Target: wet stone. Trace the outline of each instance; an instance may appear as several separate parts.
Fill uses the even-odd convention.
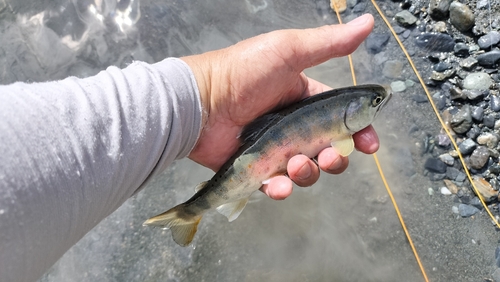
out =
[[[453,167],[447,167],[446,171],[446,175],[448,179],[453,180],[455,180],[458,175],[459,175],[460,171],[457,169]]]
[[[473,13],[468,6],[459,2],[455,1],[450,4],[449,15],[451,24],[456,27],[460,31],[465,32],[471,29],[475,22],[475,18]]]
[[[475,67],[478,63],[477,59],[476,59],[473,57],[469,57],[460,61],[459,65],[466,70],[470,70]]]
[[[496,96],[497,95],[493,95],[491,96],[490,97],[490,101],[489,105],[491,110],[495,112],[499,112],[500,110],[500,97]]]
[[[416,23],[417,19],[415,16],[408,11],[407,10],[403,10],[395,15],[395,19],[398,24],[404,27],[408,27],[413,25]]]
[[[482,36],[478,39],[478,44],[481,49],[488,49],[497,44],[500,42],[500,33],[497,31],[491,31],[486,34]]]
[[[491,184],[487,182],[484,178],[478,176],[474,176],[473,178],[473,182],[477,189],[482,199],[487,203],[489,203],[497,199],[498,195],[498,191],[495,191],[491,185]]]
[[[398,92],[402,92],[406,90],[406,86],[404,82],[402,81],[395,81],[390,84],[392,91],[397,93]]]
[[[493,83],[493,82],[489,74],[482,72],[478,72],[476,73],[472,73],[468,75],[467,76],[464,80],[463,83],[464,88],[469,90],[476,89],[489,89],[489,88]]]
[[[450,154],[446,153],[445,154],[441,154],[439,157],[440,160],[446,164],[450,166],[453,166],[455,160]]]
[[[499,63],[500,65],[500,50],[494,50],[478,55],[477,58],[478,64],[485,67],[496,67]]]
[[[449,138],[446,134],[439,134],[437,137],[437,144],[442,147],[446,147],[450,145],[451,143],[450,139]]]
[[[478,9],[487,8],[489,7],[489,4],[490,0],[478,0],[476,4],[476,8]]]
[[[352,10],[353,13],[363,13],[365,11],[366,7],[366,2],[363,2],[356,4]]]
[[[490,152],[489,152],[488,148],[487,148],[483,146],[478,146],[473,152],[470,157],[470,164],[471,168],[479,170],[483,168],[487,163],[490,156]]]
[[[465,204],[460,204],[458,208],[458,209],[460,216],[464,217],[468,217],[472,216],[478,212],[479,212],[479,209],[473,206]]]
[[[479,198],[477,197],[475,197],[470,200],[469,205],[471,205],[479,209],[480,210],[484,209],[483,208],[482,204]]]
[[[465,139],[459,146],[460,153],[463,155],[467,155],[473,152],[477,145],[472,139]]]
[[[481,145],[486,145],[488,148],[493,149],[497,146],[499,141],[499,137],[495,134],[488,132],[483,133],[477,137],[477,143]]]
[[[460,88],[456,87],[452,87],[450,90],[450,98],[453,100],[466,99],[467,97]]]
[[[451,0],[431,0],[429,6],[429,15],[435,20],[446,20],[448,17],[449,13],[449,9]]]
[[[454,50],[455,45],[455,41],[450,35],[441,33],[423,33],[416,38],[415,44],[419,47],[429,52],[450,52]],[[468,55],[468,48],[467,53]]]
[[[472,120],[471,113],[470,109],[468,105],[464,105],[457,113],[452,116],[451,122],[451,126],[453,130],[457,133],[461,134],[465,133],[471,128],[472,124]]]
[[[484,113],[484,109],[481,107],[473,107],[471,113],[471,117],[476,121],[482,121]]]
[[[490,114],[491,115],[486,115],[483,119],[483,125],[491,129],[493,129],[495,126],[496,118],[495,116]]]
[[[481,99],[489,94],[489,90],[482,90],[474,89],[472,90],[467,89],[463,90],[463,92],[467,97],[470,101],[471,100]]]
[[[440,160],[435,158],[430,158],[428,159],[427,159],[424,165],[425,168],[431,172],[442,174],[446,173],[447,165]]]
[[[447,30],[446,23],[442,21],[439,21],[434,24],[433,30],[436,32],[445,33]]]
[[[467,57],[469,54],[469,46],[466,44],[461,42],[456,44],[455,45],[453,49],[454,54],[459,57]]]
[[[435,81],[443,81],[451,77],[455,74],[455,70],[453,69],[449,69],[442,72],[433,71],[431,75],[431,79]]]
[[[375,54],[381,52],[382,50],[386,45],[390,37],[390,34],[386,33],[371,33],[366,39],[366,44],[365,42],[367,50],[373,54]]]
[[[433,70],[439,72],[444,72],[446,70],[450,69],[452,66],[448,63],[444,62],[440,62],[434,65],[433,66]]]
[[[481,129],[475,125],[472,126],[472,127],[466,134],[467,137],[474,140],[481,134]]]
[[[446,176],[446,174],[444,173],[430,173],[429,177],[431,181],[437,181],[444,180]]]
[[[420,103],[424,103],[428,102],[428,99],[426,95],[418,94],[414,94],[416,95],[412,95],[412,98],[415,102]]]

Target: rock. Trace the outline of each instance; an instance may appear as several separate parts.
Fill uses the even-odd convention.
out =
[[[391,82],[390,86],[391,86],[392,91],[396,93],[398,92],[402,92],[406,90],[406,86],[404,82],[402,81],[393,81],[395,82]]]
[[[460,88],[456,87],[452,87],[449,92],[450,92],[450,98],[453,100],[466,99],[467,97]]]
[[[330,6],[333,11],[336,11],[334,10],[338,9],[338,12],[341,13],[345,11],[347,7],[347,1],[345,0],[331,0],[330,2]]]
[[[446,172],[447,166],[447,165],[440,160],[438,159],[432,158],[428,158],[430,159],[427,159],[424,165],[425,168],[430,171],[436,173],[444,174]]]
[[[377,65],[381,65],[382,64],[388,60],[388,58],[385,52],[380,52],[373,56],[374,63]]]
[[[468,105],[464,105],[457,113],[452,116],[450,123],[452,129],[457,133],[461,134],[465,133],[471,128],[472,124],[472,119],[470,109]]]
[[[449,14],[450,0],[431,0],[429,4],[429,14],[434,20],[438,21],[447,19]]]
[[[478,0],[476,4],[476,8],[478,9],[487,8],[491,5],[489,5],[490,0]]]
[[[488,162],[490,155],[490,153],[487,147],[482,146],[478,146],[472,153],[469,160],[471,168],[479,170],[483,168]]]
[[[431,52],[449,52],[454,51],[455,43],[454,39],[450,35],[441,33],[424,33],[416,37],[415,43],[418,47],[422,48],[426,51]],[[468,54],[468,46],[467,48],[467,56]]]
[[[475,22],[474,14],[467,5],[461,3],[456,1],[455,1],[450,4],[449,15],[451,24],[457,28],[460,32],[465,32],[471,29]]]
[[[365,42],[367,50],[373,54],[380,53],[387,43],[390,37],[390,33],[371,33],[366,39],[366,44]]]
[[[450,69],[452,66],[448,63],[444,62],[440,62],[434,65],[433,66],[433,70],[439,72],[444,72],[446,70]]]
[[[460,204],[458,208],[458,209],[460,216],[464,217],[468,217],[472,216],[478,212],[480,210],[473,206],[465,204]]]
[[[465,139],[459,146],[459,150],[462,155],[467,155],[473,152],[477,145],[472,139]]]
[[[456,194],[457,194],[458,190],[458,187],[450,180],[444,179],[446,180],[443,180],[446,186],[451,193]]]
[[[356,4],[352,10],[353,13],[363,13],[365,11],[366,7],[366,2],[361,2],[357,4]]]
[[[496,67],[499,63],[500,65],[500,50],[494,50],[478,55],[477,58],[478,64],[485,67]]]
[[[488,115],[486,115],[483,119],[483,125],[491,129],[493,129],[495,127],[496,117],[494,115],[490,114]]]
[[[437,144],[442,147],[446,147],[451,144],[451,142],[449,138],[446,134],[439,134],[437,137]]]
[[[499,137],[495,134],[493,134],[489,132],[485,132],[478,136],[477,139],[477,143],[481,145],[486,145],[488,148],[493,149],[497,146],[499,141]]]
[[[489,90],[482,90],[474,89],[472,90],[467,89],[463,90],[463,92],[467,97],[470,101],[471,100],[481,99],[489,94]]]
[[[476,73],[472,73],[468,75],[467,76],[463,81],[463,85],[465,89],[489,89],[489,87],[493,84],[493,80],[491,78],[489,74],[482,72],[478,72]]]
[[[458,207],[454,206],[452,208],[452,212],[455,214],[459,214],[459,212]]]
[[[431,197],[432,196],[434,195],[434,191],[433,188],[429,187],[428,189],[428,193]]]
[[[498,195],[498,192],[494,190],[490,184],[483,178],[479,176],[473,176],[473,182],[477,190],[477,192],[481,195],[477,195],[482,198],[485,203],[489,203],[497,199]]]
[[[455,70],[453,69],[449,69],[443,72],[441,72],[433,71],[431,75],[431,79],[435,81],[443,81],[451,77],[455,74]]]
[[[405,79],[405,84],[407,88],[412,87],[416,84],[415,83],[413,80],[409,79],[407,79],[406,81]]]
[[[403,10],[395,15],[395,19],[398,24],[404,27],[408,27],[413,25],[416,23],[417,19],[415,16],[408,11],[407,10]]]
[[[390,61],[385,62],[383,70],[383,75],[388,78],[396,78],[400,77],[402,71],[403,65],[403,63],[399,61],[392,60]]]
[[[441,194],[446,195],[450,195],[452,194],[450,190],[448,189],[446,188],[448,187],[441,187],[440,190]]]
[[[479,122],[483,120],[484,110],[482,107],[473,107],[472,109],[471,116],[474,120]]]
[[[446,23],[442,21],[439,21],[435,23],[433,29],[435,32],[446,33],[447,31]]]
[[[412,95],[412,98],[415,102],[420,103],[424,103],[428,102],[428,99],[426,95],[419,94],[416,94]]]
[[[469,46],[466,44],[461,42],[456,44],[455,43],[453,50],[455,55],[459,57],[465,57],[469,55]]]
[[[439,157],[440,160],[446,164],[450,166],[453,166],[454,162],[454,159],[450,154],[446,153],[445,154],[441,154]]]
[[[455,180],[460,173],[461,172],[457,169],[453,167],[447,167],[446,174],[447,178],[451,180]]]
[[[479,198],[477,197],[473,197],[469,203],[469,205],[471,205],[479,209],[480,210],[484,209],[483,208],[483,206]]]
[[[478,126],[474,124],[470,130],[469,128],[469,130],[466,134],[467,137],[474,140],[480,135],[481,131],[481,130]]]
[[[460,61],[459,65],[466,70],[470,70],[475,67],[478,63],[477,59],[476,59],[473,57],[469,57]]]
[[[481,49],[488,49],[497,44],[500,42],[500,33],[497,31],[491,31],[486,34],[482,36],[478,39],[478,44]]]
[[[491,95],[490,97],[490,101],[489,106],[491,110],[495,112],[499,112],[500,110],[500,97],[499,97],[495,95]]]

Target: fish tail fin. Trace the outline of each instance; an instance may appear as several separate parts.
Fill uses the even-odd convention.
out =
[[[197,231],[197,227],[200,221],[201,221],[202,215],[196,215],[190,214],[185,212],[185,205],[181,204],[163,213],[153,217],[144,222],[143,225],[154,226],[171,229],[173,239],[176,243],[182,246],[186,246],[191,243]]]

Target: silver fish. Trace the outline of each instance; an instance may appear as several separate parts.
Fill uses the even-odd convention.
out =
[[[238,217],[246,205],[251,194],[260,188],[265,181],[277,175],[285,174],[288,161],[292,156],[303,154],[311,158],[316,156],[320,151],[329,146],[335,147],[341,156],[348,156],[354,149],[353,134],[369,126],[392,95],[389,90],[379,85],[363,85],[332,90],[305,99],[277,112],[262,116],[247,126],[239,136],[242,144],[238,152],[229,159],[211,179],[198,185],[195,194],[187,201],[163,213],[148,219],[143,225],[164,227],[171,230],[174,241],[183,247],[189,245],[193,239],[200,221],[204,213],[213,208],[232,221]]]

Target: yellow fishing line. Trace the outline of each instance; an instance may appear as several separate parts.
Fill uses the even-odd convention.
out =
[[[405,47],[399,39],[392,27],[374,0],[370,0],[388,27],[400,46],[418,79],[424,90],[433,109],[435,114],[440,122],[442,127],[451,141],[455,150],[458,154],[460,160],[466,174],[474,190],[481,202],[483,206],[495,224],[500,228],[500,224],[495,218],[487,206],[478,190],[473,181],[469,171],[466,166],[465,161],[454,139],[449,130],[442,119],[436,106],[424,82],[416,68],[412,60],[407,52]]]
[[[429,282],[426,272],[420,259],[417,251],[413,243],[412,239],[404,221],[401,213],[394,197],[386,179],[376,153],[374,153],[373,157],[377,166],[379,173],[389,196],[393,205],[401,225],[407,238],[414,255],[421,271],[425,281]],[[351,55],[348,55],[349,64],[350,66],[353,83],[353,85],[357,85],[356,76],[354,71],[354,67]],[[336,5],[333,0],[335,10],[339,23],[342,24],[342,21]],[[377,9],[383,18],[385,19],[379,10]],[[403,49],[406,55],[406,50]]]

